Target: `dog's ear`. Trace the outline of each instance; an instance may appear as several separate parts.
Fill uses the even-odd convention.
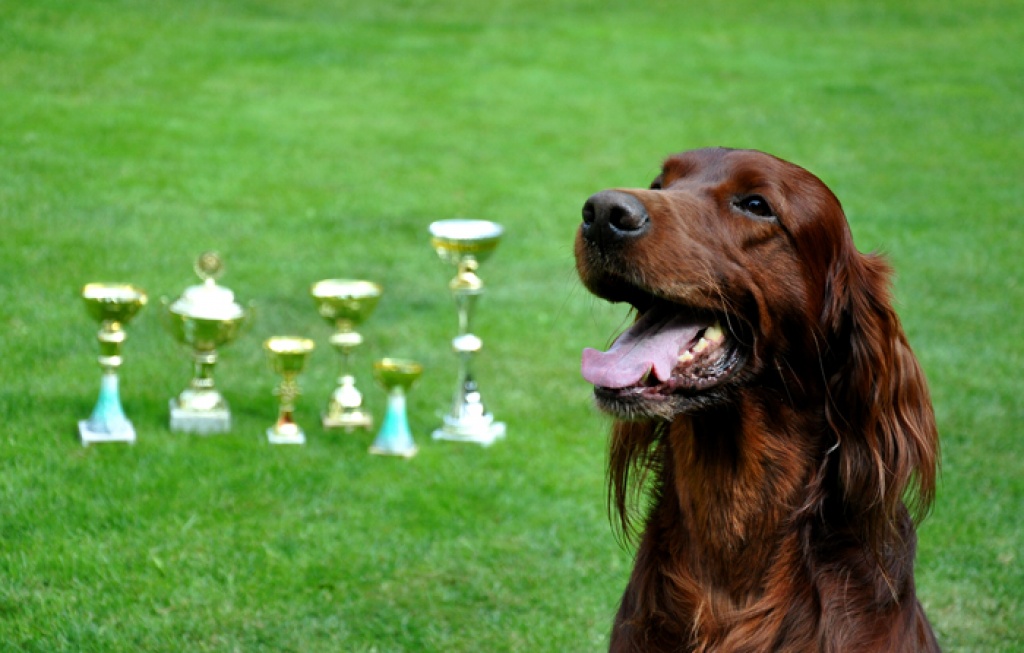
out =
[[[865,524],[865,536],[877,551],[898,526],[902,502],[906,502],[916,520],[924,517],[933,499],[938,461],[938,437],[926,379],[908,344],[900,322],[892,306],[890,287],[891,268],[881,256],[860,254],[848,238],[829,270],[822,324],[828,348],[826,359],[829,389],[827,412],[829,424],[838,438],[838,472],[845,505],[853,517]]]

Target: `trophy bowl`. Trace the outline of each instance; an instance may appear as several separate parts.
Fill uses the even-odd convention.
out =
[[[401,388],[403,392],[407,392],[423,372],[422,365],[417,362],[405,359],[391,358],[385,358],[374,362],[374,376],[385,389]]]
[[[213,313],[204,314],[191,312],[188,308],[175,303],[167,305],[166,318],[167,329],[176,341],[191,348],[195,352],[213,352],[236,339],[245,325],[247,316],[244,310],[238,306],[233,306],[217,315]]]
[[[419,450],[414,441],[409,427],[406,406],[406,394],[422,373],[422,366],[417,362],[405,359],[385,358],[374,362],[374,375],[379,384],[385,388],[388,394],[386,414],[379,431],[369,451],[371,454],[411,458]]]
[[[84,447],[97,442],[123,442],[134,443],[136,439],[134,428],[124,413],[120,398],[118,370],[122,363],[122,346],[127,337],[124,328],[147,302],[148,298],[143,290],[130,284],[120,283],[89,283],[84,286],[81,293],[87,313],[101,325],[97,335],[100,352],[98,360],[103,372],[98,400],[89,418],[79,421],[79,436]]]
[[[134,285],[123,283],[109,283],[96,282],[86,284],[82,290],[82,295],[88,314],[96,321],[100,323],[117,323],[124,326],[145,306],[148,300],[146,293]]]
[[[215,385],[213,373],[217,362],[219,349],[237,339],[251,318],[252,311],[237,303],[231,290],[217,284],[215,279],[222,273],[224,266],[220,257],[211,251],[200,256],[195,265],[196,274],[202,279],[202,283],[187,288],[181,296],[172,302],[164,298],[163,322],[168,331],[176,341],[190,349],[193,360],[193,376],[187,388],[169,402],[171,431],[206,434],[230,431],[230,411],[226,401]]]
[[[322,423],[325,429],[341,428],[350,432],[357,428],[368,429],[372,427],[372,416],[363,407],[363,396],[356,387],[355,378],[350,369],[350,360],[353,349],[363,342],[363,336],[355,330],[374,312],[382,293],[381,286],[370,281],[346,279],[325,279],[313,284],[309,292],[317,307],[318,312],[335,330],[330,339],[330,343],[342,358],[337,388],[333,391],[326,411],[322,416]]]
[[[315,347],[315,343],[310,339],[293,336],[274,336],[265,341],[264,346],[273,371],[282,378],[275,392],[279,398],[279,412],[277,422],[265,432],[271,444],[305,444],[305,435],[302,429],[294,420],[295,401],[300,393],[297,378],[305,367],[309,355]]]
[[[447,262],[458,266],[468,259],[473,259],[480,263],[486,260],[498,245],[504,230],[502,226],[492,221],[473,219],[449,219],[430,223],[431,244],[440,258]]]
[[[310,293],[316,303],[319,314],[328,322],[338,328],[351,328],[364,322],[375,309],[382,293],[381,286],[371,281],[343,279],[327,279],[313,283]]]
[[[315,349],[315,344],[311,339],[294,336],[275,336],[270,338],[264,343],[272,369],[276,374],[287,377],[296,376],[304,370],[309,354]]]

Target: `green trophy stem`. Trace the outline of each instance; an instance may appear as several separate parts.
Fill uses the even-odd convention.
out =
[[[79,432],[84,446],[95,442],[116,441],[135,442],[135,429],[124,412],[120,397],[118,369],[122,362],[121,350],[127,335],[118,322],[105,321],[97,334],[100,352],[98,361],[103,371],[97,401],[88,419],[79,422]]]
[[[389,389],[386,414],[380,429],[370,449],[370,453],[381,455],[390,455],[406,457],[410,457],[416,454],[417,449],[409,427],[407,414],[405,393],[401,385]]]
[[[124,412],[119,395],[119,377],[114,369],[107,369],[103,374],[97,402],[87,422],[89,431],[104,434],[119,434],[132,432],[133,428]]]
[[[422,372],[422,366],[414,361],[403,359],[385,358],[374,363],[374,373],[377,380],[387,391],[388,397],[386,413],[380,429],[372,445],[369,450],[371,454],[406,457],[413,457],[418,451],[409,426],[406,403],[406,393]]]

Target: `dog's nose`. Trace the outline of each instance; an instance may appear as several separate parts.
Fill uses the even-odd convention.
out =
[[[633,195],[620,191],[606,190],[595,194],[586,201],[582,210],[583,220],[582,229],[585,239],[595,243],[609,243],[637,237],[645,233],[650,228],[650,217],[643,203]]]

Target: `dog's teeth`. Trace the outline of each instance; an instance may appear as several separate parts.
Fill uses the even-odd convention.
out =
[[[706,338],[703,336],[691,350],[692,352],[696,353],[700,353],[704,351],[710,344]]]
[[[691,362],[695,357],[691,351],[687,351],[683,353],[678,357],[678,363],[687,363]]]
[[[709,341],[716,344],[722,342],[725,336],[724,332],[719,323],[716,323],[705,331],[704,338]]]

